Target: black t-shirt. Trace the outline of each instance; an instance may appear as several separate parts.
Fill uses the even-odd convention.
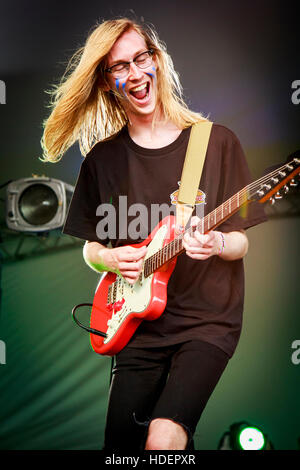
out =
[[[191,128],[184,129],[174,142],[162,148],[150,149],[139,146],[129,136],[126,126],[115,137],[95,144],[82,163],[63,232],[87,240],[115,247],[142,242],[158,223],[151,215],[151,205],[156,204],[172,207],[171,196],[178,189]],[[164,313],[155,321],[143,321],[129,343],[136,347],[169,345],[196,338],[214,344],[231,356],[235,350],[241,331],[244,296],[244,275],[243,260],[225,261],[216,255],[204,261],[193,260],[184,253],[177,257],[177,262],[168,284],[168,299]],[[200,183],[202,206],[205,216],[252,181],[245,157],[239,141],[233,132],[224,126],[213,124]],[[245,229],[267,220],[260,204],[252,203],[247,206],[247,214],[236,213],[216,229],[225,232]],[[159,220],[166,214],[162,210]]]

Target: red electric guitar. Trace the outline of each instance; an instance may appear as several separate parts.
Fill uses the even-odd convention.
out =
[[[164,311],[167,300],[167,287],[168,281],[175,267],[177,256],[185,251],[182,244],[184,233],[179,236],[175,237],[175,216],[169,216],[164,218],[143,242],[132,246],[139,247],[147,245],[148,249],[144,260],[142,272],[134,285],[129,284],[123,277],[109,272],[103,275],[97,288],[92,306],[90,328],[84,327],[75,316],[75,311],[78,307],[92,304],[81,304],[75,307],[72,312],[76,323],[90,332],[91,345],[95,352],[104,355],[112,356],[119,352],[128,342],[142,321],[157,319]],[[272,203],[283,196],[278,192],[283,186],[288,191],[287,182],[292,186],[296,186],[295,176],[300,173],[300,158],[294,158],[293,160],[245,187],[203,218],[198,224],[197,229],[204,234],[214,229],[245,205],[255,200],[262,203],[270,199]],[[186,230],[191,233],[191,228]]]

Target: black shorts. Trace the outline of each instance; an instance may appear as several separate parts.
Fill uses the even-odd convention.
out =
[[[211,344],[198,340],[194,340],[171,346],[159,348],[135,348],[128,346],[117,354],[110,391],[106,425],[104,450],[140,451],[144,449],[148,426],[151,420],[158,418],[167,418],[183,426],[188,435],[187,449],[192,448],[192,438],[201,415],[229,360],[229,356],[219,348]]]

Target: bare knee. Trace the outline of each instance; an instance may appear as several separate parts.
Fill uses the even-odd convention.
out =
[[[187,433],[183,427],[179,424],[171,420],[162,418],[158,418],[150,422],[145,450],[185,450],[188,438]]]

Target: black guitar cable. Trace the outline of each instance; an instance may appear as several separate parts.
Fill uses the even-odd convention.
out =
[[[74,320],[76,324],[85,330],[93,334],[106,338],[107,334],[98,330],[88,327],[82,324],[76,317],[75,313],[77,309],[83,306],[93,306],[93,304],[87,303],[83,303],[75,306],[72,310],[72,315]],[[112,356],[111,366],[110,371],[110,379],[109,383],[111,384],[113,372],[114,362],[114,356]]]
[[[91,333],[105,338],[107,337],[107,334],[98,330],[88,327],[82,324],[76,317],[75,313],[78,308],[84,306],[93,306],[93,304],[87,303],[83,303],[75,306],[72,310],[72,315],[74,320],[78,326]]]

